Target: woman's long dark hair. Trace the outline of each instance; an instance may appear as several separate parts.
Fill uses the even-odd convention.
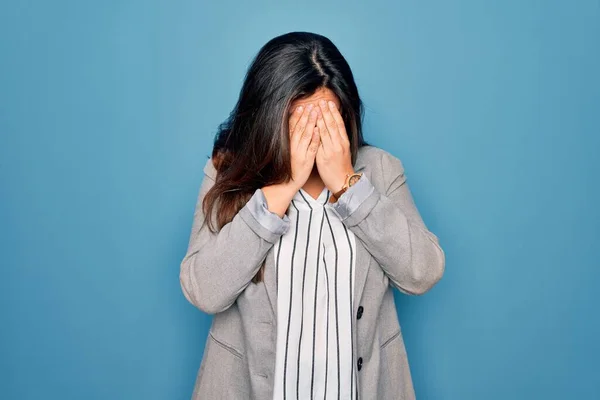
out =
[[[212,216],[216,206],[216,228],[211,218],[206,218],[210,231],[215,232],[231,220],[246,203],[257,188],[273,184],[287,182],[291,179],[291,169],[288,127],[288,114],[293,101],[311,95],[321,87],[329,88],[340,100],[342,114],[350,142],[352,161],[354,165],[359,147],[366,145],[362,133],[363,106],[349,65],[335,45],[327,37],[309,32],[290,32],[272,39],[263,46],[253,60],[247,72],[237,103],[226,121],[219,126],[212,153],[213,164],[218,172],[216,182],[206,194],[202,204],[205,215]],[[259,282],[262,278],[264,263],[252,282]]]

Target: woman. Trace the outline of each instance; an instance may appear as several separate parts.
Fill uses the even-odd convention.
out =
[[[425,293],[444,275],[445,257],[436,236],[426,228],[412,200],[400,159],[364,141],[362,134],[362,104],[349,66],[332,41],[320,35],[295,31],[272,39],[260,50],[249,68],[237,103],[228,120],[221,125],[200,188],[188,250],[181,263],[180,280],[185,297],[199,309],[214,316],[193,393],[193,399],[415,399],[407,357],[394,302],[392,287],[413,295]]]

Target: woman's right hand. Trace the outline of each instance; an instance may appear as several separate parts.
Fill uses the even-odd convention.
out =
[[[299,107],[293,111],[289,118],[289,130],[292,174],[292,178],[289,182],[270,185],[262,187],[267,203],[268,209],[281,217],[284,215],[295,193],[303,186],[310,175],[313,168],[318,147],[320,143],[320,138],[316,124],[318,113],[317,108],[311,104]]]
[[[313,168],[318,147],[320,143],[320,136],[316,124],[318,113],[317,108],[310,104],[297,107],[289,118],[290,151],[292,174],[292,183],[297,191],[303,186],[309,177]]]

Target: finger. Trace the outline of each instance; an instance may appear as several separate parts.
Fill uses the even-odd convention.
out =
[[[327,130],[331,139],[332,143],[339,142],[341,137],[337,131],[337,125],[331,112],[326,102],[321,100],[320,105],[321,109]]]
[[[304,107],[304,110],[300,118],[294,128],[291,141],[293,146],[292,148],[297,148],[301,138],[304,131],[312,108],[312,104],[307,105],[309,106]]]
[[[326,154],[328,151],[331,147],[333,143],[330,135],[326,127],[325,122],[323,118],[319,118],[317,121],[317,126],[319,129],[321,139],[321,143]]]
[[[329,101],[328,104],[330,110],[338,129],[338,132],[342,141],[349,141],[346,130],[345,125],[345,123],[341,114],[333,101]]]
[[[293,137],[295,132],[300,128],[300,124],[303,116],[307,113],[307,107],[305,106],[300,106],[296,108],[295,114],[296,114],[293,121],[291,121],[291,122],[290,131],[290,136]]]
[[[289,120],[289,133],[291,137],[296,125],[300,118],[304,110],[304,106],[298,106],[290,113]]]
[[[308,151],[311,156],[311,159],[315,157],[317,152],[320,145],[320,141],[319,128],[315,125],[313,132],[311,143],[310,143]]]
[[[303,133],[301,136],[299,145],[298,149],[300,150],[302,149],[306,151],[308,148],[311,142],[317,118],[317,112],[314,108],[310,113],[309,117],[307,122]]]

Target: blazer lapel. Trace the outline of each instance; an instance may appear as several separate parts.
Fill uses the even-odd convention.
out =
[[[362,243],[358,238],[355,238],[356,242],[355,280],[354,285],[353,315],[356,315],[368,273],[368,270],[370,266],[371,256]],[[361,172],[371,179],[370,171],[366,170]],[[364,169],[364,166],[359,169],[355,169],[357,171]]]
[[[267,253],[263,278],[271,308],[274,316],[278,315],[277,314],[277,283],[275,263],[274,256],[274,250],[277,242]]]
[[[370,263],[370,255],[360,241],[356,238],[356,263],[354,289],[354,297],[357,301],[354,302],[354,316],[356,313],[359,303],[366,280],[368,270]],[[277,315],[277,277],[273,252],[277,243],[268,251],[266,258],[263,280],[274,317]],[[368,170],[363,171],[366,167],[360,154],[356,161],[354,167],[355,172],[363,172],[370,180],[371,176]]]

